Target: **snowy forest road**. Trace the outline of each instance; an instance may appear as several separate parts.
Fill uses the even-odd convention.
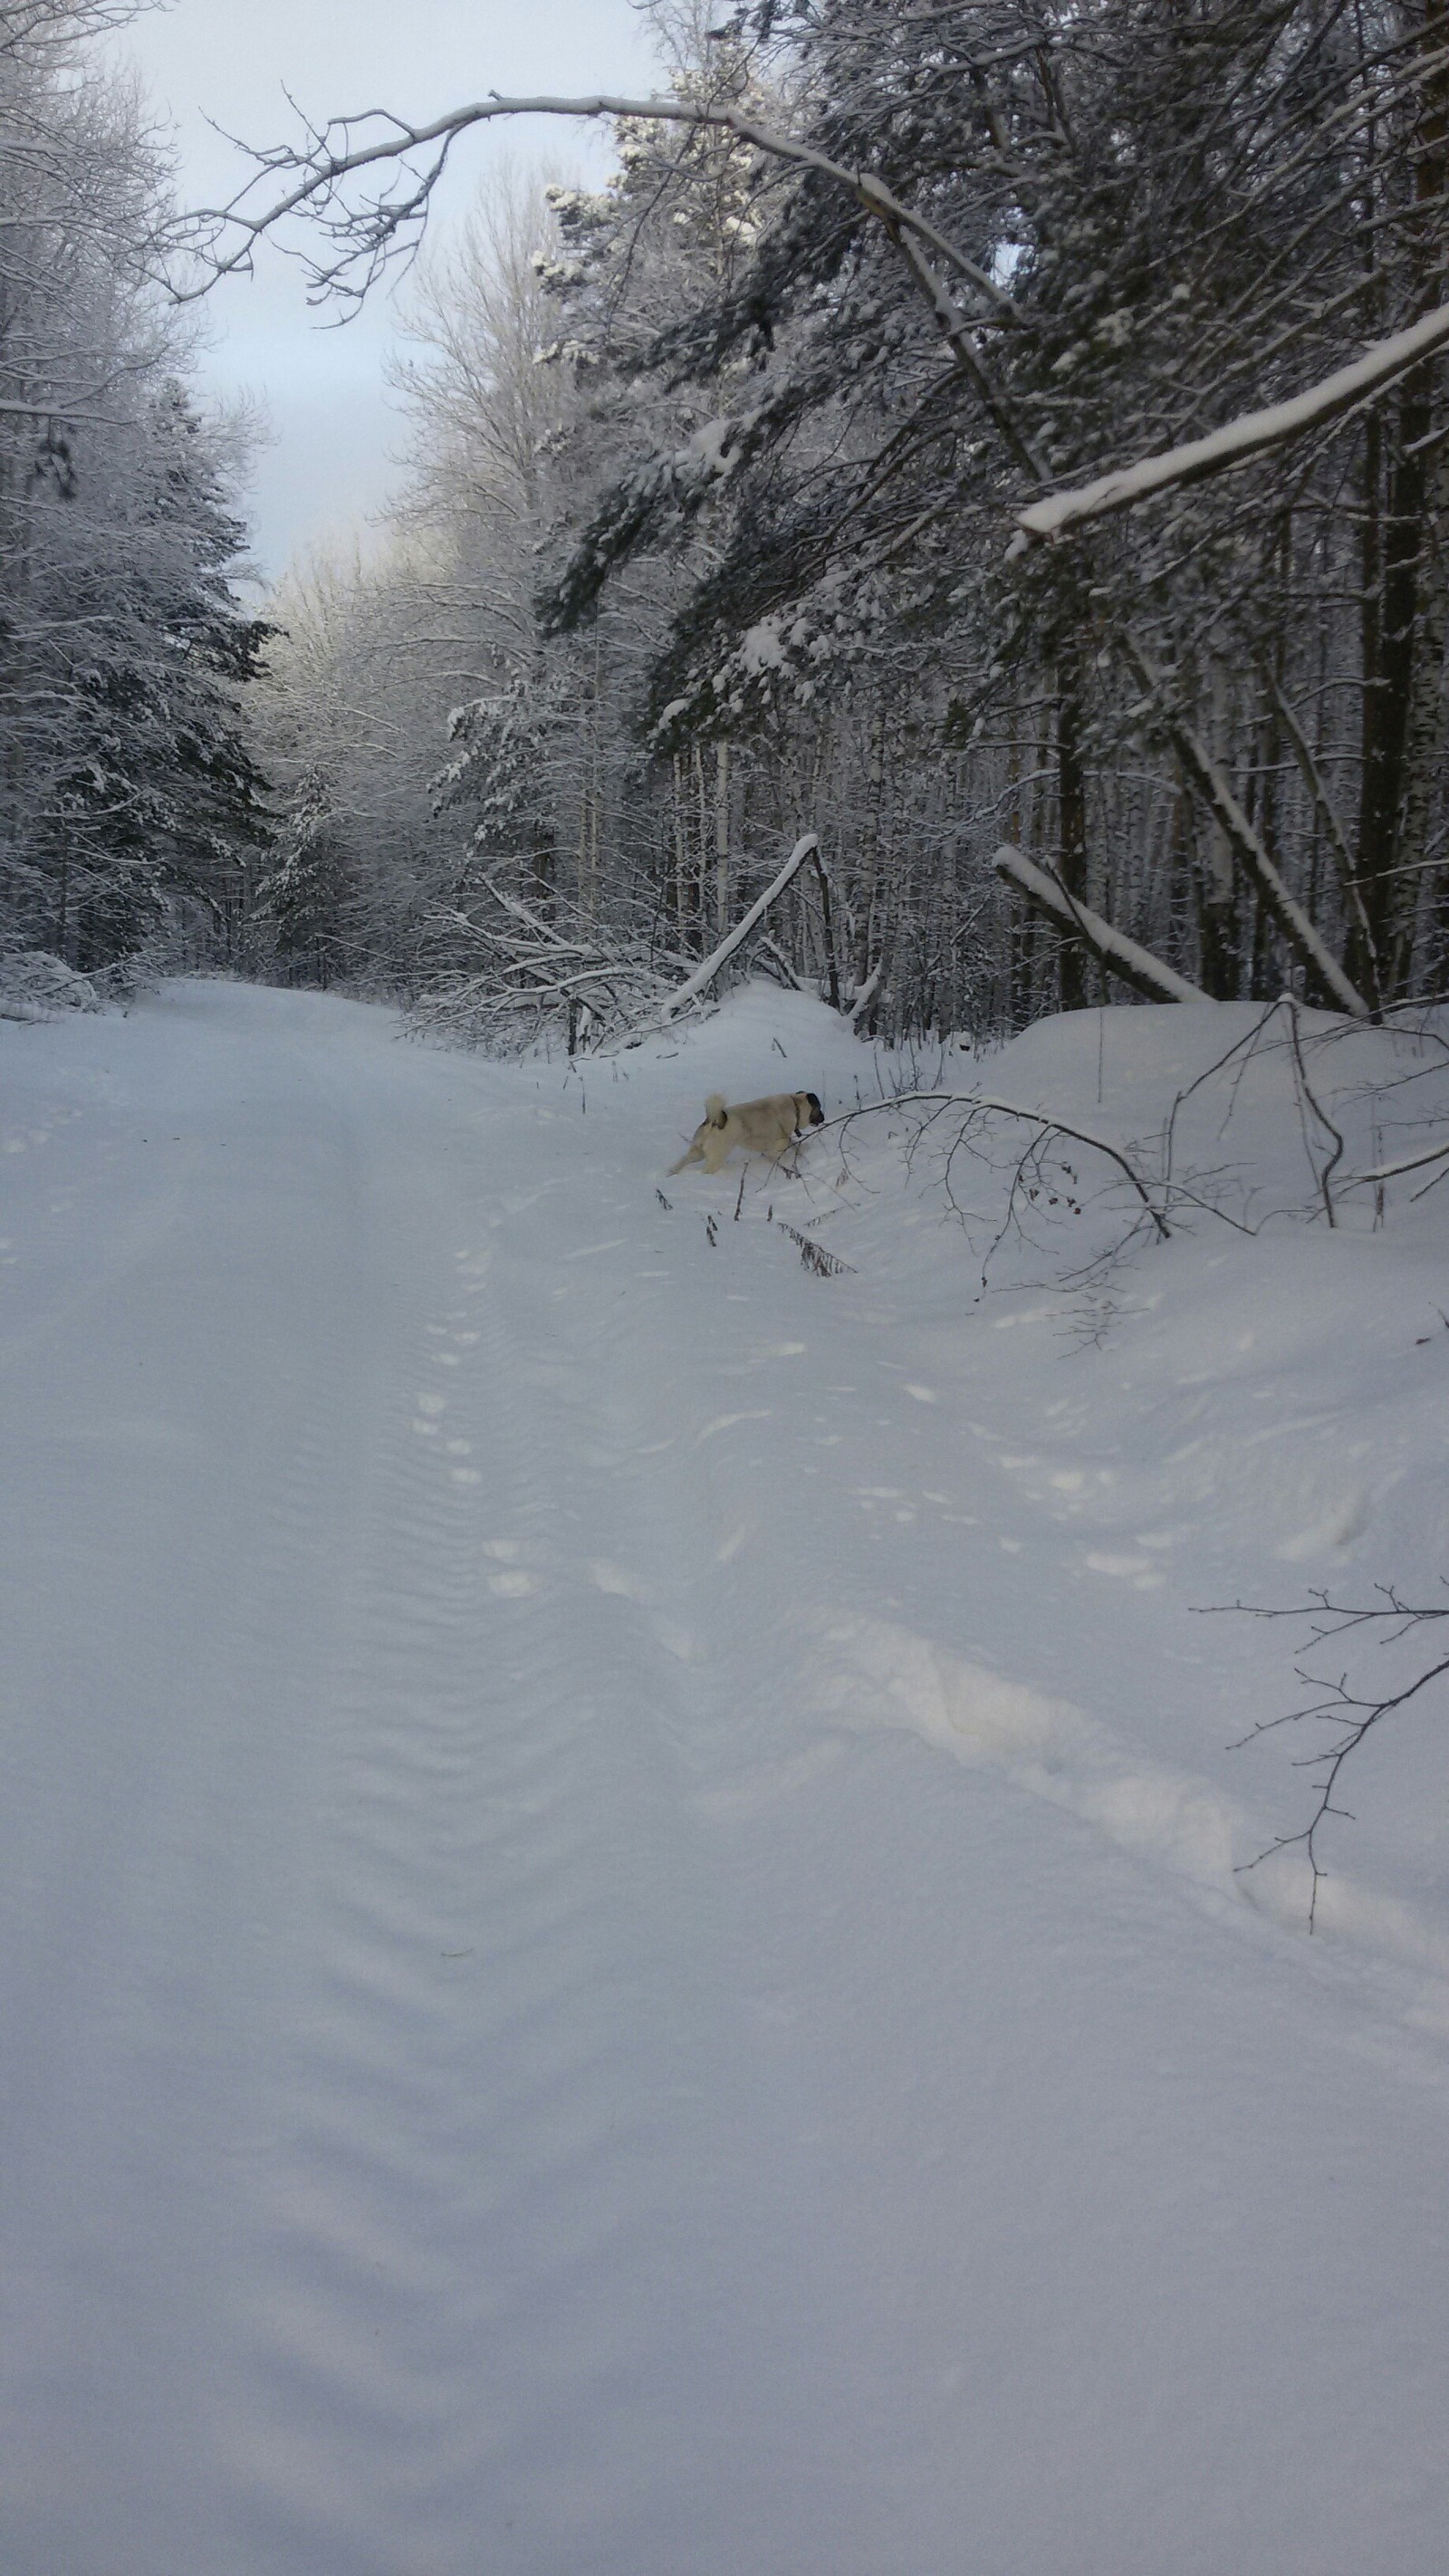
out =
[[[1055,2576],[1431,2574],[1445,2530],[1443,2053],[1379,2019],[1368,1987],[1244,1908],[1231,1919],[1013,1781],[831,1708],[818,1676],[821,1607],[919,1621],[933,1595],[976,1587],[1004,1656],[1031,1610],[1027,1576],[971,1525],[886,1532],[842,1501],[896,1438],[865,1375],[869,1313],[822,1306],[823,1284],[655,1198],[682,1081],[666,1066],[515,1071],[399,1045],[391,1015],[326,997],[178,983],[122,1018],[5,1031],[3,1639],[3,2567],[14,2576]],[[911,1439],[947,1440],[926,1402],[904,1407]]]

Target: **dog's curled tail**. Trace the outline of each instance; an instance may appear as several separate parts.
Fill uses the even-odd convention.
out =
[[[725,1125],[727,1117],[727,1105],[724,1095],[718,1094],[707,1095],[705,1106],[707,1124],[721,1129]]]

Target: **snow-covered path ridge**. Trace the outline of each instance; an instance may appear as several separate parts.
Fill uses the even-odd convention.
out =
[[[1283,1641],[1188,1614],[1264,1579],[1280,1588],[1422,1527],[1443,1361],[1418,1344],[1412,1245],[1380,1314],[1361,1241],[1268,1248],[1216,1282],[1134,1271],[1137,1318],[1081,1349],[1051,1301],[1022,1295],[972,1319],[966,1265],[914,1216],[865,1225],[852,1278],[810,1278],[778,1228],[731,1220],[737,1173],[655,1187],[707,1089],[810,1084],[847,1106],[862,1052],[799,997],[748,995],[690,1037],[579,1076],[503,1069],[399,1045],[390,1015],[322,997],[179,984],[125,1017],[0,1032],[0,1355],[3,1372],[3,2455],[0,2560],[9,2576],[1149,2576],[1436,2571],[1446,2522],[1446,1925],[1432,1745],[1369,1793],[1341,1917],[1375,1945],[1308,1943],[1243,1897],[1242,1838],[1282,1820],[1283,1760],[1221,1752],[1270,1692]],[[1330,1311],[1341,1269],[1367,1353],[1347,1437]]]

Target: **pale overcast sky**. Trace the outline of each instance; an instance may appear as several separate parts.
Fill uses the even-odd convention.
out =
[[[133,21],[116,46],[138,64],[159,118],[175,127],[181,194],[191,204],[225,202],[245,175],[246,162],[206,121],[256,144],[274,143],[297,131],[286,91],[310,117],[388,106],[419,122],[488,93],[640,93],[661,85],[647,22],[627,0],[173,0]],[[400,445],[401,426],[383,384],[383,356],[395,323],[387,294],[379,290],[359,319],[338,330],[308,308],[297,266],[263,249],[254,280],[228,280],[203,308],[210,342],[201,370],[204,385],[262,398],[275,438],[259,458],[250,500],[255,554],[266,572],[280,573],[292,552],[337,534],[375,510],[394,478],[388,455]],[[503,157],[599,178],[608,166],[604,130],[536,120],[483,129],[460,148],[442,199],[444,217],[461,212],[483,171]]]

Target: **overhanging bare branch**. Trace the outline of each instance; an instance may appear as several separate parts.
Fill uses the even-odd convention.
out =
[[[201,257],[208,272],[200,284],[177,291],[181,301],[194,300],[225,274],[250,270],[256,242],[295,214],[309,214],[340,248],[332,264],[312,263],[315,291],[360,294],[423,217],[454,142],[473,127],[498,118],[535,115],[582,119],[626,119],[729,132],[767,157],[819,174],[847,188],[868,214],[927,245],[970,286],[997,320],[1014,319],[1012,300],[961,248],[872,174],[836,162],[799,139],[766,126],[729,105],[671,98],[631,99],[609,95],[509,97],[493,94],[419,127],[380,109],[333,121],[310,133],[307,147],[283,146],[258,154],[259,174],[225,207],[200,210],[188,217],[177,244]],[[391,164],[408,173],[407,191],[349,207],[339,193],[349,179]],[[259,213],[248,212],[245,203],[265,178],[290,174],[296,180]],[[353,144],[352,134],[374,124],[383,130],[372,139]],[[363,286],[348,285],[347,272],[362,263]],[[431,155],[420,170],[409,169],[409,154]]]

